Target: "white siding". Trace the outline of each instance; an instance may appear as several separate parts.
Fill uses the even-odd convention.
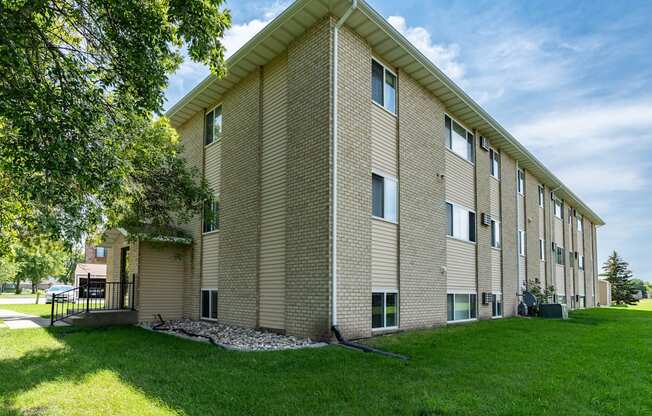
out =
[[[520,293],[524,289],[526,280],[526,257],[520,256],[519,257],[519,265],[518,269],[519,273],[518,280],[518,285],[517,289]]]
[[[578,271],[578,286],[577,293],[581,295],[585,295],[585,278],[584,271]]]
[[[221,152],[221,141],[217,141],[205,148],[205,178],[211,190],[216,193],[219,193],[220,187]]]
[[[396,118],[383,109],[373,105],[371,107],[371,137],[372,159],[372,167],[388,175],[398,177],[397,160],[397,143],[396,139],[397,135]]]
[[[545,219],[544,217],[545,213],[544,214],[544,209],[539,207],[538,212],[538,220],[539,238],[544,240],[545,236],[545,227],[544,223]]]
[[[262,161],[260,255],[259,298],[259,325],[266,328],[285,329],[285,251],[286,195],[287,126],[287,61],[285,56],[265,67],[263,90],[263,128]]]
[[[563,221],[555,217],[554,220],[554,242],[558,245],[563,247],[565,246],[563,238]]]
[[[475,244],[450,238],[447,238],[447,286],[448,292],[453,292],[456,290],[476,290],[476,248]]]
[[[475,179],[474,174],[474,168],[471,164],[449,151],[446,151],[446,170],[445,181],[446,199],[451,202],[455,203],[470,209],[474,209],[475,205],[474,183]]]
[[[517,201],[517,219],[518,229],[523,230],[525,230],[525,199],[523,195],[518,194]]]
[[[539,281],[540,279],[542,289],[545,289],[546,285],[547,287],[545,276],[546,272],[545,267],[545,262],[541,261],[540,260]]]
[[[564,276],[564,266],[562,265],[555,265],[555,285],[556,293],[565,293]]]
[[[492,292],[502,292],[502,267],[501,252],[500,250],[492,249],[491,252],[491,257],[492,267],[491,271],[492,277]]]
[[[398,289],[398,244],[397,225],[383,221],[373,219],[372,222],[372,247],[371,251],[372,257],[372,287],[378,289]]]

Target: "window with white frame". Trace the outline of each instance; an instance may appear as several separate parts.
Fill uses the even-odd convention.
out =
[[[394,328],[398,327],[398,296],[396,292],[372,292],[372,329]]]
[[[584,270],[585,268],[585,259],[584,255],[579,255],[578,262],[578,266],[579,270]]]
[[[517,174],[517,191],[520,195],[524,195],[525,187],[525,178],[524,171],[520,169],[518,169]]]
[[[396,90],[397,78],[395,74],[376,60],[372,60],[372,100],[376,103],[392,113],[396,113]]]
[[[204,202],[203,217],[203,232],[206,233],[218,230],[219,228],[219,196],[213,196]]]
[[[447,148],[468,161],[474,164],[475,157],[474,138],[473,134],[447,115],[445,115],[445,130],[444,135]]]
[[[474,293],[466,293],[462,294],[454,293],[449,293],[447,296],[447,319],[449,322],[476,319],[477,313],[477,295]]]
[[[568,224],[570,225],[572,224],[573,212],[572,208],[569,208],[568,211]]]
[[[206,146],[216,141],[218,141],[221,135],[222,127],[222,105],[216,107],[212,110],[206,113],[205,120],[204,143]]]
[[[524,256],[525,256],[525,231],[521,230],[518,230],[518,245],[519,255]]]
[[[538,201],[539,207],[544,208],[545,199],[544,194],[544,189],[542,186],[538,186]]]
[[[557,200],[555,200],[554,203],[554,214],[556,218],[561,219],[563,218],[563,205],[561,201]]]
[[[447,213],[447,234],[452,237],[463,240],[474,242],[476,241],[476,221],[475,212],[454,204],[448,202],[446,203]]]
[[[95,257],[98,258],[102,258],[106,257],[107,251],[108,250],[104,247],[96,247],[95,250]]]
[[[381,219],[396,223],[398,218],[397,213],[397,206],[398,202],[397,197],[397,183],[396,179],[388,176],[384,176],[377,173],[372,173],[372,216]]]
[[[543,239],[539,239],[539,251],[540,259],[541,261],[545,261],[545,240]]]
[[[556,264],[560,265],[564,265],[565,263],[565,251],[563,247],[557,246],[556,246],[555,250]]]
[[[499,153],[492,148],[491,148],[489,152],[490,162],[490,172],[491,176],[497,179],[500,179],[500,153]]]
[[[491,222],[491,246],[495,248],[501,248],[501,231],[500,222],[496,221],[492,219]]]
[[[583,233],[583,218],[579,213],[577,216],[577,231],[581,233]]]
[[[217,319],[218,302],[217,289],[201,289],[201,319]]]
[[[500,293],[495,293],[493,294],[492,305],[492,317],[501,317],[503,313],[502,310],[502,294]]]

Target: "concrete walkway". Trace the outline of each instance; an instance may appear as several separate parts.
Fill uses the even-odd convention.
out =
[[[35,304],[36,300],[35,297],[23,297],[25,298],[17,297],[0,297],[0,305],[7,304]],[[45,304],[45,295],[41,295],[39,299],[39,304]]]
[[[43,328],[50,326],[50,320],[36,316],[3,309],[0,309],[0,318],[9,329],[20,329]],[[60,321],[55,323],[55,326],[68,326],[68,324]]]

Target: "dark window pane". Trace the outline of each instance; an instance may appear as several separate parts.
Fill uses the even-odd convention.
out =
[[[470,318],[476,318],[477,299],[477,295],[473,294],[471,294],[470,297]]]
[[[450,150],[452,147],[451,138],[452,130],[451,123],[451,119],[447,116],[445,116],[445,129],[444,136],[445,140],[445,144]]]
[[[217,140],[220,138],[222,129],[222,107],[220,106],[213,111],[214,115],[213,132],[213,140]]]
[[[213,142],[213,137],[214,119],[213,110],[206,115],[205,122],[205,145],[209,144]]]
[[[475,242],[476,241],[475,220],[475,213],[471,212],[469,212],[469,241]]]
[[[474,138],[474,137],[471,133],[467,133],[467,159],[472,162],[476,161],[475,160]]]
[[[392,327],[397,326],[397,293],[386,293],[386,327]]]
[[[381,105],[384,104],[383,100],[383,96],[384,84],[383,77],[384,69],[382,65],[375,61],[372,61],[372,100]]]
[[[381,328],[384,326],[383,317],[384,312],[383,307],[384,293],[372,293],[372,328]]]
[[[453,321],[454,319],[454,295],[452,294],[448,294],[447,297],[447,312],[448,310],[447,316],[447,320],[449,321]]]
[[[209,291],[205,290],[203,291],[202,292],[202,312],[201,314],[202,318],[209,318],[210,316],[209,312],[210,308],[210,295]]]
[[[448,234],[449,236],[453,236],[453,208],[452,204],[448,203],[446,203],[447,209],[447,224]]]
[[[372,215],[380,218],[384,218],[384,178],[376,174],[372,174]]]
[[[211,291],[211,318],[216,319],[217,319],[217,315],[218,295],[217,297],[218,292],[216,290],[212,290],[214,291]]]

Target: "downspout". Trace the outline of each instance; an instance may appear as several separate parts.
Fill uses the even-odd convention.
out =
[[[357,0],[352,0],[352,4],[336,23],[333,30],[333,44],[331,74],[332,112],[331,116],[332,124],[332,141],[331,145],[332,151],[332,188],[331,211],[332,234],[331,273],[331,326],[336,327],[338,322],[337,319],[337,191],[338,193],[337,184],[338,177],[337,173],[338,155],[338,122],[337,118],[338,110],[338,48],[339,30],[357,7]]]

